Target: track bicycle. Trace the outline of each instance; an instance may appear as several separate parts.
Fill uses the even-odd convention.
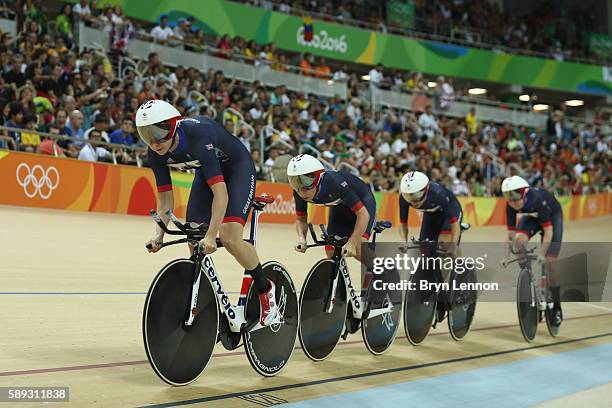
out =
[[[250,275],[245,271],[243,278],[238,306],[232,304],[224,289],[211,256],[203,253],[199,242],[206,234],[207,226],[190,223],[182,224],[169,210],[168,215],[178,230],[169,230],[156,212],[151,209],[151,215],[167,235],[181,235],[185,237],[173,241],[162,243],[161,247],[185,243],[191,244],[194,248],[192,256],[188,259],[176,259],[164,266],[153,280],[145,301],[143,317],[143,337],[147,357],[155,373],[165,382],[175,386],[186,385],[194,381],[203,373],[211,358],[216,343],[220,342],[228,350],[234,350],[244,344],[247,357],[252,367],[262,376],[272,376],[278,373],[290,359],[294,349],[299,322],[297,295],[291,278],[283,265],[275,261],[263,263],[263,272],[276,286],[276,300],[282,316],[282,322],[269,326],[260,326],[260,303]],[[254,199],[248,242],[255,245],[259,215],[265,205],[274,201],[272,197],[262,196]],[[217,238],[217,246],[222,247],[221,241]]]
[[[329,356],[341,338],[346,339],[349,333],[354,333],[361,327],[363,340],[368,350],[375,355],[383,354],[391,345],[396,335],[399,324],[402,298],[401,290],[388,290],[388,283],[399,284],[399,276],[396,270],[389,270],[382,274],[374,275],[369,272],[365,274],[361,294],[354,288],[345,259],[342,254],[342,249],[349,237],[330,236],[326,231],[325,227],[321,225],[322,238],[318,240],[312,224],[308,225],[314,243],[305,247],[310,248],[329,245],[334,247],[333,256],[319,261],[313,266],[306,278],[300,294],[300,316],[299,339],[303,350],[308,357],[315,361],[323,360]],[[376,244],[376,236],[392,224],[388,222],[380,221],[375,224],[372,242],[367,245],[372,252]],[[377,279],[380,283],[379,290],[374,283]]]
[[[437,321],[438,308],[444,307],[447,312],[447,321],[450,335],[456,341],[462,341],[470,330],[474,317],[477,300],[476,290],[468,289],[478,281],[473,267],[458,274],[454,269],[450,273],[447,287],[448,291],[440,287],[438,291],[433,284],[439,284],[444,282],[439,263],[433,262],[435,268],[419,268],[411,274],[409,288],[406,292],[403,311],[404,328],[408,341],[415,346],[423,343],[431,329],[436,327]],[[448,252],[439,248],[438,241],[424,240],[417,240],[413,238],[412,245],[401,248],[403,252],[410,250],[417,249],[425,255],[424,260],[428,257],[442,259],[451,256]],[[461,289],[461,284],[467,284],[467,289]],[[462,230],[467,230],[469,226],[462,226]],[[426,285],[423,289],[422,282]]]
[[[554,325],[552,322],[553,303],[552,294],[548,285],[548,277],[544,265],[541,265],[541,272],[539,280],[532,271],[532,262],[537,260],[537,255],[534,254],[536,247],[529,249],[523,247],[520,251],[514,251],[511,247],[511,252],[517,256],[516,258],[507,262],[507,264],[518,262],[521,267],[517,282],[517,312],[521,331],[524,338],[527,342],[531,342],[536,338],[538,323],[545,319],[549,334],[553,337],[558,337],[560,330],[560,325]]]

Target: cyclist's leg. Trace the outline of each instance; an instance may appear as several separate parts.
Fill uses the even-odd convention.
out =
[[[549,246],[546,253],[547,261],[544,266],[549,280],[549,288],[551,292],[555,313],[554,320],[555,324],[559,325],[563,319],[562,315],[560,293],[560,279],[555,272],[552,261],[558,257],[561,247],[563,232],[563,216],[562,213],[553,215],[552,219],[553,223],[553,235]]]
[[[438,242],[442,229],[443,231],[444,221],[440,214],[426,212],[423,216],[419,240],[428,240]],[[441,289],[438,293],[438,299],[436,308],[437,314],[436,321],[440,322],[444,320],[447,308],[447,298],[445,290]],[[434,279],[444,281],[443,277],[441,276],[442,272],[436,268],[434,270],[426,272],[431,273],[440,274]],[[431,253],[425,253],[424,256],[431,256]]]
[[[211,205],[213,196],[212,191],[206,182],[204,175],[200,171],[196,171],[189,197],[186,212],[186,221],[200,224],[204,223],[208,224],[211,217]],[[193,253],[193,247],[190,245],[189,249],[191,254]]]
[[[335,206],[331,207],[330,206],[328,224],[326,230],[328,234],[332,236],[335,235],[342,237],[350,237],[353,231],[356,219],[355,214],[344,206]],[[333,246],[327,246],[326,244],[325,248],[328,258],[332,258],[334,250]]]
[[[271,287],[262,270],[260,262],[254,246],[243,240],[243,229],[250,212],[255,192],[256,178],[253,163],[249,162],[234,163],[231,174],[224,174],[228,195],[228,202],[226,212],[219,233],[220,239],[226,249],[236,260],[254,279],[254,286],[258,294],[265,292]]]

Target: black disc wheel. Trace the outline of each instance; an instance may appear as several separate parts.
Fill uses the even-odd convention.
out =
[[[291,278],[283,265],[274,261],[264,263],[262,267],[266,277],[274,282],[276,301],[282,316],[282,323],[243,333],[243,340],[248,359],[253,368],[260,374],[264,376],[272,376],[280,372],[289,360],[294,350],[298,329],[299,316],[297,294]],[[260,314],[260,301],[252,284],[248,293],[246,307],[246,316],[247,322],[258,319]]]
[[[189,384],[199,377],[209,363],[217,339],[218,317],[217,300],[209,280],[201,274],[194,322],[188,327],[185,323],[189,315],[192,290],[194,280],[195,264],[192,260],[180,259],[169,263],[158,273],[151,285],[146,298],[143,316],[143,334],[146,353],[152,368],[161,379],[169,384],[177,386]]]
[[[393,284],[396,288],[400,282],[400,278],[397,270],[386,270],[383,274],[373,276],[368,293],[367,304],[365,305],[369,310],[369,314],[367,318],[362,321],[362,337],[367,348],[373,355],[379,355],[385,352],[392,344],[396,336],[402,309],[402,291],[397,289],[389,290],[389,284]],[[388,307],[392,310],[381,315],[370,317],[375,314],[377,309],[383,309]]]
[[[437,282],[432,271],[419,268],[410,278],[411,286],[406,292],[403,311],[404,327],[407,339],[413,345],[420,345],[425,339],[430,331],[436,310],[437,295],[435,291],[429,284]],[[426,286],[424,289],[422,283]]]
[[[537,327],[539,319],[538,307],[537,302],[534,296],[532,285],[532,274],[526,269],[522,269],[519,275],[517,285],[517,310],[519,323],[522,334],[526,341],[530,342],[535,339],[537,332]]]
[[[448,325],[450,334],[454,340],[460,341],[466,336],[470,329],[475,312],[477,299],[477,291],[473,289],[474,285],[477,281],[475,270],[471,269],[459,274],[452,271],[449,298]],[[466,289],[461,289],[463,285]]]
[[[335,262],[330,259],[323,259],[316,263],[307,276],[300,294],[300,316],[299,335],[300,343],[304,352],[311,360],[318,361],[325,359],[333,351],[341,336],[347,311],[347,297],[345,285],[340,272],[338,273],[336,290],[333,299],[331,313],[324,310],[332,285],[332,280],[334,276]],[[342,260],[342,267],[346,268],[346,262]]]

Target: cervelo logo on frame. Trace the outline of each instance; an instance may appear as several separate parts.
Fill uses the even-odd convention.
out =
[[[326,30],[322,30],[315,33],[311,41],[308,42],[304,40],[304,27],[300,26],[297,31],[296,36],[298,45],[324,50],[338,52],[344,54],[348,51],[348,45],[346,41],[346,37],[343,33],[339,38],[331,37]]]
[[[60,182],[60,175],[58,170],[53,165],[45,169],[40,165],[36,164],[31,169],[27,163],[20,163],[16,170],[16,179],[19,185],[23,187],[25,195],[29,198],[34,198],[37,194],[44,200],[48,199],[52,193],[58,186]]]

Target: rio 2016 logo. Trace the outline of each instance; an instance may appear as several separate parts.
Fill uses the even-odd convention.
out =
[[[29,198],[33,198],[38,195],[41,199],[45,200],[49,199],[52,193],[58,186],[60,182],[60,177],[59,172],[55,167],[51,166],[45,169],[40,165],[36,164],[31,169],[27,163],[20,163],[16,170],[16,179],[18,184],[23,188],[25,195]]]
[[[346,37],[344,34],[337,38],[330,36],[326,30],[322,30],[314,34],[312,40],[308,42],[304,40],[304,27],[300,26],[297,31],[296,37],[298,45],[329,51],[333,51],[345,54],[348,50],[348,45],[346,41]]]

